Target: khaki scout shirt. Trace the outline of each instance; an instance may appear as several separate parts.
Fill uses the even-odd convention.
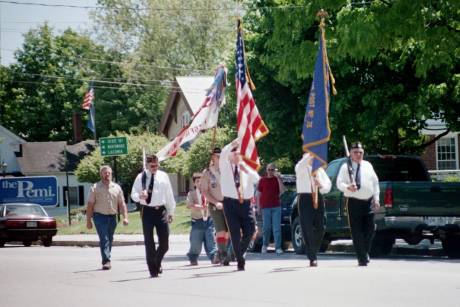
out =
[[[203,208],[191,207],[191,218],[194,219],[202,219],[202,218],[206,220],[209,215],[208,208],[205,200],[205,203],[203,204]],[[192,206],[196,204],[200,204],[198,197],[198,194],[196,189],[188,192],[187,198],[187,202],[189,206]]]
[[[220,172],[214,169],[208,168],[203,173],[200,183],[200,189],[205,196],[208,201],[212,204],[216,204],[218,202],[222,202],[223,200],[220,181]]]
[[[124,196],[121,187],[117,184],[113,182],[110,183],[108,188],[101,182],[97,182],[91,187],[88,202],[94,202],[94,212],[106,215],[114,215],[118,213],[118,205],[124,203]]]

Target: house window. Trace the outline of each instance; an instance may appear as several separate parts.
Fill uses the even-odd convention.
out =
[[[437,164],[438,170],[448,170],[457,169],[457,157],[456,142],[454,137],[449,138],[443,138],[437,141]]]
[[[181,126],[182,128],[188,125],[190,121],[190,113],[187,111],[183,113],[182,116]]]

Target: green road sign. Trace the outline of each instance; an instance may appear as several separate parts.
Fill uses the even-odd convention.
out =
[[[107,137],[105,138],[100,138],[99,140],[101,152],[102,157],[103,156],[112,156],[125,155],[128,153],[127,138],[128,137]]]

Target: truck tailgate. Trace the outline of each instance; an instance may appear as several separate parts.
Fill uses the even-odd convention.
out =
[[[385,192],[388,187],[392,188],[393,203],[392,207],[386,207],[386,215],[415,216],[460,216],[460,183],[432,182],[421,182],[381,182],[381,186],[382,200],[384,200]]]

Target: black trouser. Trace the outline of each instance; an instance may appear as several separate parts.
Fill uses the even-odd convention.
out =
[[[225,217],[228,225],[233,248],[237,261],[241,261],[244,260],[244,254],[248,247],[255,230],[255,223],[250,206],[250,200],[244,200],[242,204],[236,199],[224,197],[223,204]]]
[[[351,231],[354,248],[357,255],[358,262],[363,263],[367,262],[367,260],[375,230],[374,218],[374,214],[372,210],[372,197],[368,200],[362,200],[354,198],[348,198],[348,212]]]
[[[324,236],[325,230],[324,222],[325,218],[324,204],[321,194],[318,195],[318,207],[316,210],[313,206],[312,195],[309,193],[300,193],[299,195],[299,205],[298,203],[300,223],[302,231],[302,235],[306,246],[307,255],[310,261],[317,260],[317,254],[320,248]]]
[[[159,207],[141,206],[141,213],[145,247],[147,264],[151,275],[157,275],[163,258],[169,248],[169,226],[167,222],[167,212],[164,206]],[[158,236],[158,250],[155,246],[154,233],[154,228],[156,228],[156,232]]]

